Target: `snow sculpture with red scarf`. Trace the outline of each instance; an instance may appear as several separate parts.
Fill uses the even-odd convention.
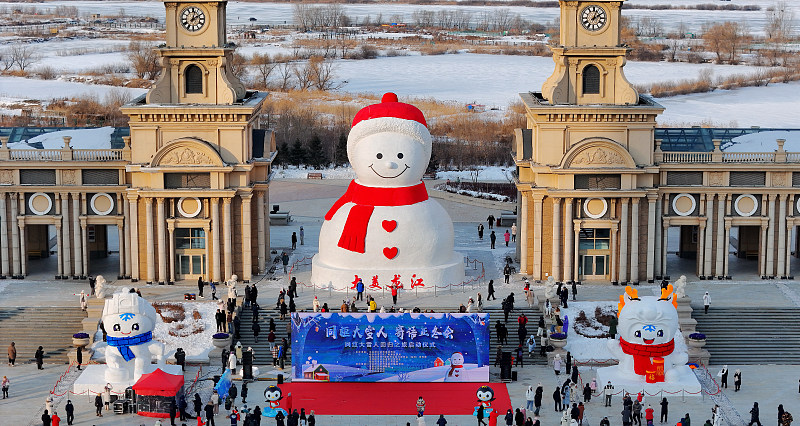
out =
[[[319,253],[312,260],[312,281],[315,285],[341,290],[348,288],[355,274],[365,280],[378,276],[379,283],[388,284],[395,275],[400,275],[400,282],[409,282],[414,274],[421,290],[432,290],[434,286],[457,285],[464,281],[463,256],[453,250],[454,233],[451,219],[439,203],[429,198],[422,178],[431,157],[431,138],[424,115],[414,105],[398,102],[396,94],[386,93],[381,103],[368,106],[358,112],[354,118],[347,145],[348,157],[357,177],[327,213],[320,232]]]
[[[687,365],[688,357],[682,335],[679,331],[679,322],[676,297],[671,284],[665,289],[660,289],[660,296],[640,296],[638,291],[628,285],[618,304],[618,339],[607,341],[611,353],[620,360],[618,366],[598,368],[598,381],[604,383],[610,380],[616,387],[633,385],[652,393],[661,390],[672,391],[685,390],[691,393],[699,391],[700,386],[695,375]]]

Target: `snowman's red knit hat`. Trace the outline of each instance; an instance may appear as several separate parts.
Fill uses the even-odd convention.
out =
[[[354,117],[351,130],[348,139],[348,144],[350,148],[362,139],[372,134],[384,132],[401,133],[410,136],[425,146],[428,151],[431,145],[431,138],[424,115],[416,106],[399,102],[396,94],[390,92],[383,95],[381,103],[368,106],[360,110]]]

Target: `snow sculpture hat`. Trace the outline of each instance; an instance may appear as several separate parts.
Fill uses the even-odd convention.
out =
[[[130,293],[127,288],[122,288],[122,291],[114,294],[111,299],[106,300],[103,311],[102,316],[127,313],[139,314],[151,320],[151,326],[155,324],[156,316],[156,312],[152,305],[144,299],[135,293]]]
[[[388,92],[381,98],[381,103],[370,105],[360,110],[354,117],[351,130],[348,137],[348,156],[352,158],[352,151],[356,144],[369,135],[385,132],[400,133],[411,137],[423,145],[426,153],[430,156],[432,139],[427,127],[427,123],[423,114],[418,108],[412,105],[400,102],[396,94]]]

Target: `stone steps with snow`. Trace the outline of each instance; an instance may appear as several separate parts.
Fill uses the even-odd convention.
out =
[[[55,307],[17,307],[15,308],[0,308],[0,334],[7,343],[14,342],[17,349],[17,363],[33,362],[36,349],[41,345],[44,350],[44,362],[49,363],[69,363],[68,353],[73,348],[72,341],[72,335],[83,330],[81,322],[86,317],[86,313],[79,308]],[[35,334],[30,331],[36,329]]]
[[[706,315],[702,309],[694,309],[693,318],[697,320],[697,331],[706,335],[707,342],[704,348],[711,353],[710,364],[729,364],[800,364],[800,351],[796,351],[800,344],[800,323],[796,322],[800,315],[800,309],[794,308],[716,308],[712,307]]]

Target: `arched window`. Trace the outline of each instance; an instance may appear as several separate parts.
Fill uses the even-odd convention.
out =
[[[203,73],[201,69],[196,65],[189,65],[185,70],[185,91],[187,94],[198,93],[203,93]]]
[[[598,68],[594,65],[589,65],[584,68],[582,75],[583,75],[583,94],[600,94],[600,72]]]

